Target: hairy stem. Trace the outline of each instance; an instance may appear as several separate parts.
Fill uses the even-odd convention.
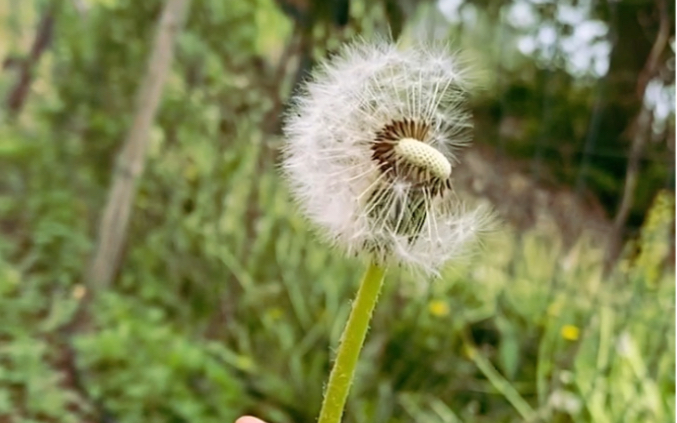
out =
[[[318,423],[339,423],[353,378],[359,355],[364,343],[370,320],[382,285],[385,269],[373,263],[368,268],[361,283],[345,328],[342,335],[335,362],[330,375],[318,421]]]

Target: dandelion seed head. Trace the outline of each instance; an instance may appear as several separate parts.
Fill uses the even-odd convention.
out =
[[[457,58],[442,46],[416,46],[404,49],[393,43],[356,41],[343,47],[336,55],[320,64],[295,98],[284,123],[285,144],[283,168],[296,199],[309,219],[316,223],[329,240],[351,254],[365,254],[383,263],[397,263],[435,273],[448,261],[463,255],[482,228],[487,214],[485,209],[465,209],[452,190],[451,177],[458,148],[467,144],[471,117],[464,107],[468,86],[467,78]]]

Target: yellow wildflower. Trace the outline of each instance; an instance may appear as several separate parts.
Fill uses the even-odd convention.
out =
[[[562,338],[563,338],[570,341],[574,341],[578,340],[580,334],[580,330],[577,326],[568,324],[563,326],[560,333],[561,333]]]
[[[437,299],[439,300],[431,300],[428,305],[428,309],[431,315],[438,317],[444,317],[449,315],[450,310],[447,302]]]

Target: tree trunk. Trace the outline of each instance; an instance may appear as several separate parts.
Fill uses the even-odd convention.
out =
[[[666,0],[656,0],[659,19],[659,28],[644,65],[638,74],[635,87],[636,100],[641,104],[639,112],[625,131],[631,139],[631,147],[628,159],[624,186],[620,204],[617,210],[608,240],[604,266],[605,273],[609,274],[622,249],[624,229],[634,201],[639,172],[640,161],[647,141],[650,136],[653,112],[643,105],[645,92],[648,84],[657,74],[661,63],[661,57],[670,40],[670,23]],[[623,48],[622,43],[618,48]]]
[[[653,111],[643,107],[634,123],[634,133],[631,150],[629,155],[623,192],[620,205],[613,222],[609,236],[606,250],[604,268],[606,275],[610,272],[616,260],[620,254],[623,242],[623,233],[629,214],[634,202],[634,195],[638,180],[640,168],[640,161],[647,141],[650,135]]]
[[[18,75],[16,83],[7,96],[6,101],[6,106],[10,115],[15,116],[19,114],[23,107],[27,98],[34,74],[34,69],[40,58],[49,45],[52,40],[55,16],[60,6],[61,0],[53,0],[46,8],[38,24],[36,35],[28,55],[18,62]],[[6,62],[4,67],[9,67]]]
[[[170,70],[175,41],[185,19],[190,0],[167,0],[160,19],[146,74],[139,88],[134,119],[117,160],[113,174],[112,183],[99,227],[96,246],[86,274],[86,283],[93,289],[99,291],[109,286],[122,259],[122,248],[126,239],[127,229],[137,188],[137,182],[144,170],[149,131],[156,115],[166,79]]]

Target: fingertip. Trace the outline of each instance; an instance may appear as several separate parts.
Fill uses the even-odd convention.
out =
[[[239,418],[238,418],[235,423],[265,423],[265,422],[257,418],[250,416],[243,416]]]

